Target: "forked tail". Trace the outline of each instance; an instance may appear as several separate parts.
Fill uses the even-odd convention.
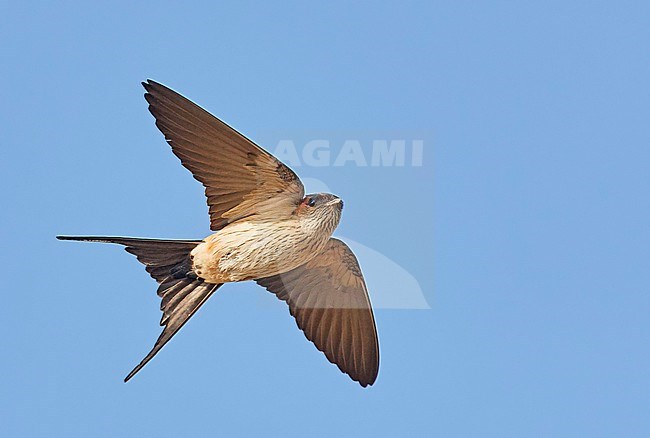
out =
[[[82,241],[121,244],[125,246],[126,251],[135,255],[140,262],[144,264],[147,271],[159,284],[158,293],[162,300],[160,307],[163,313],[160,325],[164,327],[163,331],[150,352],[140,363],[125,379],[126,382],[137,373],[178,331],[221,284],[208,283],[197,277],[192,268],[190,253],[202,240],[168,240],[119,237],[71,236],[56,236],[60,240]]]

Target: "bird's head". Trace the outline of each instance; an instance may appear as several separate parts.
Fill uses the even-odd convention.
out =
[[[305,196],[296,210],[296,212],[301,219],[330,233],[331,234],[338,225],[343,207],[343,201],[337,196],[327,193],[318,193],[316,194],[309,194]]]

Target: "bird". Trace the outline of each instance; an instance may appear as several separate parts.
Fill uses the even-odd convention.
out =
[[[253,281],[286,303],[300,330],[330,362],[363,387],[375,384],[379,369],[379,345],[375,320],[366,284],[358,261],[351,249],[342,241],[332,236],[340,221],[344,203],[339,197],[328,193],[305,194],[304,186],[294,171],[258,145],[184,96],[149,78],[142,83],[149,110],[172,151],[181,162],[204,187],[209,211],[211,234],[202,240],[186,240],[93,236],[55,236],[60,240],[108,243],[121,245],[139,261],[158,284],[157,294],[160,298],[162,332],[151,350],[125,378],[126,383],[142,369],[220,287],[227,283]]]

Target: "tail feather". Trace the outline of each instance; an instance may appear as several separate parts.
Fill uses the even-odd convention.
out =
[[[149,273],[159,284],[157,293],[161,298],[161,309],[163,313],[160,324],[164,329],[153,348],[125,379],[125,383],[151,360],[166,343],[170,340],[201,306],[222,284],[206,283],[193,272],[190,257],[191,250],[203,241],[199,240],[168,240],[119,237],[75,236],[56,236],[60,240],[82,241],[119,244],[125,246],[126,251],[135,255]]]
[[[154,279],[160,283],[169,275],[171,270],[176,268],[176,275],[178,278],[178,270],[186,264],[188,269],[183,273],[189,272],[192,265],[184,262],[189,262],[189,254],[193,248],[203,241],[199,240],[170,240],[141,238],[119,237],[93,236],[57,236],[57,239],[68,241],[78,241],[119,244],[125,246],[125,250],[130,253],[135,255],[140,262],[144,265],[146,270]]]

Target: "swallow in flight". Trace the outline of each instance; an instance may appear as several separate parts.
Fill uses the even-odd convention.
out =
[[[303,184],[293,171],[269,153],[229,126],[183,96],[156,82],[149,80],[144,83],[146,101],[159,129],[180,161],[205,188],[209,210],[211,235],[202,240],[168,240],[119,237],[56,236],[61,240],[113,243],[122,245],[144,265],[146,270],[159,284],[157,293],[161,300],[163,330],[153,348],[125,379],[129,380],[149,362],[216,290],[226,283],[253,280],[288,304],[289,310],[308,340],[344,373],[365,387],[376,382],[379,365],[379,348],[374,318],[365,282],[356,257],[346,244],[331,236],[340,221],[343,205],[341,198],[328,193],[304,194]]]

